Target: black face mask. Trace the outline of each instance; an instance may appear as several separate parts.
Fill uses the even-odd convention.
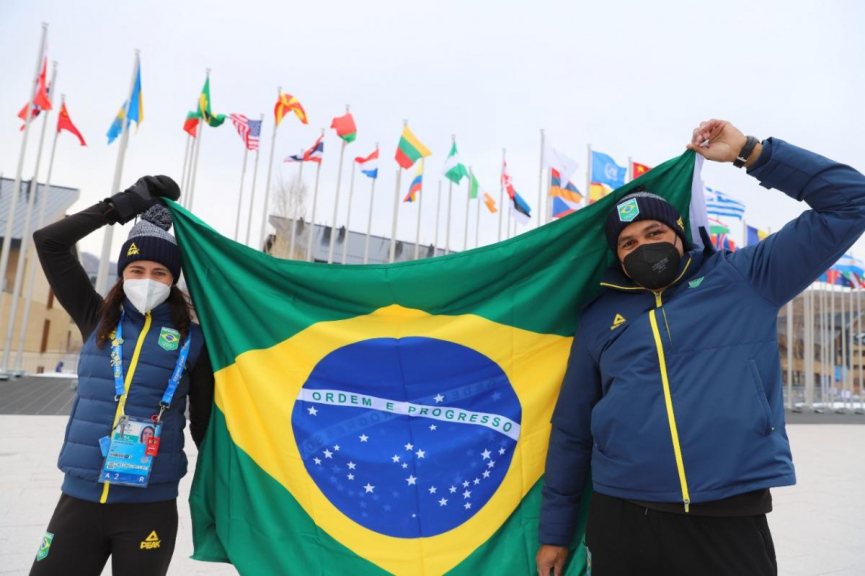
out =
[[[676,278],[681,257],[675,245],[667,242],[643,244],[625,257],[623,263],[626,273],[639,285],[651,290],[655,290],[669,286]]]

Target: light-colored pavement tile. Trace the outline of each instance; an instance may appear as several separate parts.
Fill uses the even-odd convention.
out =
[[[798,486],[773,490],[774,511],[769,517],[777,552],[781,576],[865,576],[865,488],[865,426],[841,425],[794,425],[788,427],[798,475]],[[0,416],[0,576],[25,576],[57,501],[62,477],[56,466],[56,459],[66,422],[66,416]],[[188,557],[192,554],[191,524],[187,502],[193,469],[190,465],[190,473],[181,483],[179,506],[180,523],[176,551],[169,574],[178,576],[191,574],[232,575],[237,573],[231,566],[193,561]],[[189,438],[187,442],[191,464],[195,461],[194,445]],[[110,574],[110,567],[103,574]]]

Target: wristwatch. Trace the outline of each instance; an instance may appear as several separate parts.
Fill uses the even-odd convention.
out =
[[[737,158],[733,163],[735,167],[742,168],[752,153],[759,139],[753,136],[747,136],[746,142],[738,154]]]

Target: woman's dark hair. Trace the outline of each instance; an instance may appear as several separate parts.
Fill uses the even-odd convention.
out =
[[[111,333],[115,331],[121,314],[121,308],[125,294],[123,288],[123,281],[121,278],[107,294],[98,311],[99,322],[96,334],[96,344],[101,350],[111,339]],[[175,328],[180,332],[181,342],[185,341],[192,319],[192,306],[190,300],[176,285],[172,285],[168,299],[172,322]]]

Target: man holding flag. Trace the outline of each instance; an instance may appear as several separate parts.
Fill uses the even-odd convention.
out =
[[[645,190],[622,198],[606,219],[605,234],[617,261],[602,278],[603,292],[583,310],[552,422],[539,531],[538,575],[562,575],[580,511],[589,505],[586,539],[588,562],[595,576],[660,575],[775,575],[778,569],[766,515],[773,508],[769,488],[795,484],[795,474],[785,426],[777,336],[777,311],[814,281],[865,232],[865,177],[854,169],[773,138],[760,142],[724,121],[709,120],[694,130],[690,148],[708,159],[743,167],[766,188],[776,188],[812,207],[775,234],[736,252],[715,252],[702,229],[703,248],[689,242],[681,216],[667,201]],[[590,468],[593,492],[590,504],[583,497]]]

